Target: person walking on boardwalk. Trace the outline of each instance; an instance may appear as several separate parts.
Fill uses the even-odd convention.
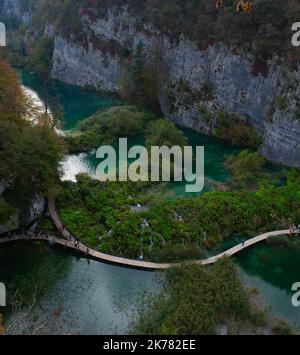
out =
[[[1,313],[0,316],[0,336],[4,335],[4,317]]]
[[[219,10],[222,8],[223,4],[223,0],[216,0],[216,9]]]

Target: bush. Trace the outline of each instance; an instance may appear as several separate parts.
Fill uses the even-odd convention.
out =
[[[241,152],[238,156],[225,156],[225,165],[227,169],[231,172],[232,176],[232,182],[233,186],[241,188],[252,189],[256,189],[260,180],[265,176],[265,172],[264,168],[267,161],[257,152],[251,152],[246,150]]]
[[[160,295],[148,300],[146,304],[142,305],[139,314],[138,319],[132,330],[132,334],[163,335],[197,335],[216,334],[217,328],[220,324],[228,324],[232,319],[236,320],[244,321],[250,316],[250,307],[247,295],[245,291],[242,287],[233,262],[228,259],[224,259],[217,264],[210,268],[188,264],[166,271],[163,290]]]
[[[281,336],[293,335],[296,333],[291,325],[291,324],[286,321],[282,320],[283,321],[280,321],[274,326],[272,330],[275,335],[283,335]]]
[[[118,140],[119,137],[131,137],[141,132],[143,127],[154,117],[151,113],[140,111],[134,107],[130,106],[122,106],[120,107],[115,107],[102,111],[96,113],[81,123],[77,132],[67,138],[71,152],[76,152],[89,151],[98,147],[104,144],[112,143]]]
[[[160,146],[158,147],[165,146],[171,148],[176,145],[177,146],[183,147],[187,144],[187,140],[183,133],[178,129],[174,123],[163,119],[159,119],[161,120],[156,120],[150,123],[146,135],[146,144],[148,147],[155,146]]]
[[[226,141],[233,145],[237,146],[248,147],[253,149],[257,149],[261,143],[261,137],[253,126],[240,118],[236,116],[220,110],[217,114],[216,126],[215,133],[217,137]]]

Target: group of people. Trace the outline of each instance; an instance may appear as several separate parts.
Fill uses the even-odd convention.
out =
[[[8,232],[6,235],[10,238],[14,238],[20,236],[20,234],[24,236],[25,237],[29,238],[37,236],[37,237],[44,236],[49,240],[51,239],[50,236],[47,231],[40,231],[36,234],[32,232],[21,230],[21,233],[16,231],[12,232]],[[60,233],[65,237],[67,241],[74,243],[76,248],[79,249],[80,245],[80,239],[75,237],[71,234],[70,233],[62,223],[61,228],[59,228]],[[90,254],[90,248],[86,247],[86,255]]]
[[[236,6],[236,11],[238,12],[249,13],[252,11],[253,7],[253,3],[249,1],[241,0],[239,0]],[[216,6],[217,10],[220,10],[223,6],[223,0],[216,0]]]
[[[290,236],[292,236],[292,235],[300,233],[300,224],[297,226],[294,224],[290,226]]]
[[[62,225],[60,229],[61,234],[67,238],[67,240],[73,243],[74,243],[76,248],[79,249],[80,243],[80,239],[75,237],[68,231],[64,225]],[[87,246],[86,251],[87,256],[90,252],[90,250]]]
[[[79,248],[79,244],[80,242],[79,238],[77,238],[70,234],[64,225],[63,224],[60,230],[61,234],[65,237],[66,237],[68,241],[73,242],[77,248]]]

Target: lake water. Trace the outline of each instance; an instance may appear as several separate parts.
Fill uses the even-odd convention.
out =
[[[21,71],[20,74],[23,85],[36,93],[42,101],[45,96],[49,103],[50,109],[55,110],[55,107],[59,107],[64,113],[60,128],[64,131],[75,129],[78,123],[97,111],[110,107],[124,104],[124,102],[108,96],[86,91],[80,88],[53,81],[43,85],[37,76],[26,71]],[[229,145],[221,143],[214,139],[200,134],[187,129],[181,128],[188,139],[190,146],[205,146],[205,186],[204,191],[212,190],[212,184],[225,182],[228,177],[228,174],[223,165],[225,155],[238,153],[240,150]],[[76,180],[76,175],[82,172],[87,172],[90,176],[94,177],[96,168],[99,163],[95,156],[95,152],[67,156],[63,165],[63,180]],[[161,194],[168,198],[174,198],[185,195],[185,188],[186,182],[176,183],[166,184]],[[135,145],[144,144],[144,138],[138,135],[137,137],[129,139],[129,148]]]
[[[8,299],[19,300],[26,306],[15,310],[12,315],[6,314],[10,321],[17,325],[16,333],[23,333],[32,334],[34,329],[41,324],[45,324],[41,331],[45,334],[125,334],[136,315],[137,306],[143,295],[159,291],[159,285],[155,273],[122,268],[84,259],[57,248],[38,243],[37,245],[27,244],[16,244],[0,248],[0,280],[5,283],[8,289]],[[28,306],[32,303],[36,291],[36,302],[30,314],[24,317],[28,310]]]

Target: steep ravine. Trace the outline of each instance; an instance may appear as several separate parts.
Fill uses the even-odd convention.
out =
[[[126,67],[124,58],[121,54],[123,48],[132,53],[139,43],[144,43],[147,64],[159,59],[161,69],[159,91],[159,99],[162,112],[168,118],[181,125],[209,135],[216,135],[216,117],[219,110],[238,115],[240,119],[252,123],[263,136],[261,151],[265,157],[271,161],[300,168],[300,66],[291,70],[284,60],[275,55],[267,64],[267,68],[260,70],[254,68],[254,58],[252,54],[237,48],[232,48],[220,43],[215,43],[206,49],[201,50],[191,41],[183,36],[176,40],[158,30],[148,23],[139,21],[138,15],[126,7],[116,9],[112,7],[105,16],[98,18],[92,17],[88,13],[82,13],[80,19],[83,31],[87,38],[87,42],[81,44],[72,33],[65,37],[50,24],[45,24],[45,34],[54,37],[54,44],[52,77],[63,82],[84,87],[88,86],[104,92],[119,93],[121,79]],[[11,5],[10,9],[18,9],[16,16],[21,19],[18,3],[22,0],[4,0]],[[210,92],[209,98],[204,92],[208,84]]]
[[[125,10],[118,13],[108,13],[106,18],[91,22],[88,17],[82,17],[85,32],[93,39],[86,48],[59,35],[55,37],[52,74],[53,78],[75,85],[92,86],[102,91],[120,92],[120,78],[124,69],[123,60],[118,54],[108,48],[119,46],[133,50],[141,41],[144,45],[148,60],[155,53],[160,57],[166,70],[160,89],[160,102],[162,111],[166,117],[179,124],[207,134],[215,134],[216,112],[222,110],[242,116],[256,126],[263,135],[262,153],[269,160],[291,166],[300,167],[300,119],[297,115],[300,99],[300,67],[295,71],[291,72],[286,69],[286,65],[277,57],[268,62],[268,75],[253,75],[253,59],[250,54],[237,53],[233,48],[229,48],[222,44],[215,44],[206,50],[200,50],[190,41],[182,36],[177,43],[145,23],[143,30],[136,30],[134,18]],[[208,80],[212,88],[212,99],[201,100],[201,91]],[[279,96],[287,104],[279,109],[276,104]],[[210,112],[210,123],[203,116],[203,107],[205,112]],[[185,92],[178,89],[179,84],[184,82]],[[95,37],[102,45],[95,45]],[[187,100],[190,94],[193,100]]]

